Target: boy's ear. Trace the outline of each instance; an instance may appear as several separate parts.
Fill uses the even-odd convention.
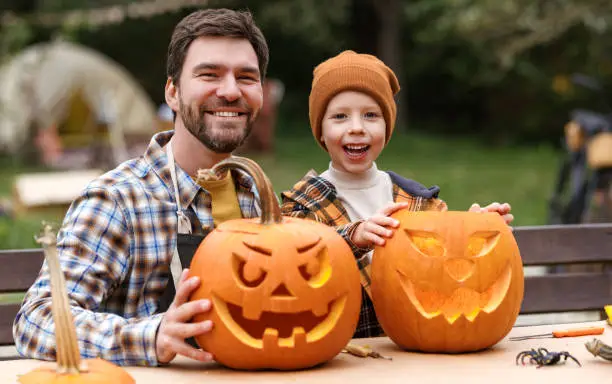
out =
[[[179,91],[177,86],[175,86],[171,78],[169,76],[165,87],[165,97],[166,103],[174,112],[178,112],[179,108],[179,104],[178,95]]]

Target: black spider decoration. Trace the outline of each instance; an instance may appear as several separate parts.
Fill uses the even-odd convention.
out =
[[[537,369],[545,365],[554,365],[560,362],[563,356],[565,362],[569,357],[576,362],[580,366],[581,366],[580,362],[566,351],[558,352],[550,352],[544,348],[538,348],[537,350],[532,348],[531,350],[527,351],[523,351],[519,353],[516,357],[516,363],[518,366],[519,359],[524,366],[525,364],[524,359],[528,357],[530,363],[534,363],[537,364]]]

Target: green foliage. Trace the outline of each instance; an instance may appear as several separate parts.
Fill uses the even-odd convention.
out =
[[[434,12],[438,15],[433,20],[431,27],[422,35],[422,39],[458,34],[474,44],[481,44],[491,49],[503,67],[508,68],[513,67],[516,56],[536,46],[546,44],[562,36],[572,28],[581,25],[598,34],[606,32],[612,20],[612,3],[605,0],[550,0],[538,2],[527,0],[439,0],[428,2],[419,1],[410,3],[407,7],[408,15],[419,17],[425,12]]]
[[[288,38],[297,38],[311,47],[327,50],[336,50],[340,49],[342,42],[338,37],[335,28],[346,25],[348,20],[350,0],[326,0],[323,4],[318,0],[297,0],[293,1],[277,0],[269,1],[249,2],[250,6],[256,15],[258,24],[265,30],[273,27],[281,34]]]
[[[13,17],[11,22],[0,26],[0,64],[13,54],[24,48],[31,40],[33,36],[33,32],[31,26],[19,17]]]

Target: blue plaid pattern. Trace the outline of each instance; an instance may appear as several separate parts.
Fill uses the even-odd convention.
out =
[[[81,353],[84,358],[100,357],[119,365],[158,365],[155,349],[155,337],[163,314],[157,313],[158,302],[170,277],[169,264],[176,245],[177,221],[175,197],[164,147],[174,132],[168,131],[155,134],[143,156],[126,162],[91,182],[70,206],[58,235],[58,250],[72,307]],[[45,261],[37,279],[27,293],[14,323],[13,333],[17,349],[21,355],[35,359],[55,360],[54,324],[51,315],[49,275]],[[185,172],[177,167],[177,175],[182,207],[192,206],[203,226],[214,228],[210,196]],[[257,192],[250,177],[238,171],[232,172],[236,185],[239,203],[244,217],[260,217]]]

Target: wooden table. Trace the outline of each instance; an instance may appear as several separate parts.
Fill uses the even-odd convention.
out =
[[[392,361],[380,359],[362,358],[342,353],[328,363],[313,369],[295,372],[246,372],[229,370],[218,365],[201,363],[179,357],[166,367],[126,367],[138,383],[198,384],[216,382],[315,383],[371,383],[375,384],[386,383],[515,383],[523,384],[530,383],[553,384],[569,383],[592,384],[609,382],[612,378],[612,362],[591,356],[583,344],[594,336],[554,339],[536,339],[521,341],[509,341],[508,337],[550,332],[554,329],[567,328],[577,326],[605,326],[604,334],[596,336],[612,346],[612,327],[603,321],[585,323],[539,326],[515,327],[506,338],[491,349],[475,353],[454,355],[416,353],[401,351],[387,338],[358,339],[355,343],[368,344],[383,355],[393,357]],[[537,369],[535,365],[515,365],[515,357],[520,351],[543,346],[551,351],[568,351],[581,362],[582,368],[571,360],[555,366],[547,366]],[[0,361],[0,383],[16,383],[17,376],[43,364],[55,364],[33,360]]]

